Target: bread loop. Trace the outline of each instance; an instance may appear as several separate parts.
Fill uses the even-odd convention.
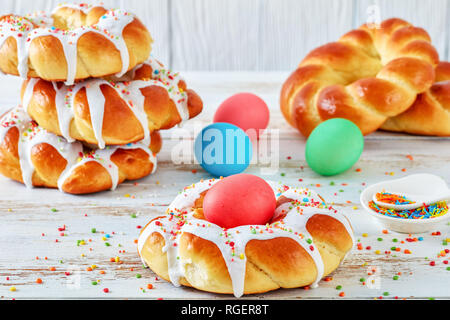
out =
[[[143,262],[147,265],[159,276],[177,286],[184,285],[211,292],[233,294],[238,297],[244,294],[260,293],[281,288],[292,288],[310,285],[315,287],[322,278],[337,268],[353,245],[353,231],[347,219],[330,206],[326,205],[322,198],[313,191],[306,189],[298,189],[271,183],[278,201],[273,220],[265,225],[248,225],[225,229],[205,220],[202,205],[204,196],[219,179],[201,181],[185,188],[183,192],[176,197],[169,207],[166,215],[153,219],[142,231],[138,240],[138,250]]]
[[[436,68],[436,81],[429,90],[419,95],[413,105],[404,112],[394,117],[388,119],[384,122],[380,129],[397,132],[404,132],[412,134],[440,136],[450,136],[450,62],[440,62]]]
[[[102,77],[114,74],[122,75],[138,64],[143,62],[150,55],[152,39],[147,29],[133,14],[119,9],[108,10],[101,6],[64,4],[57,7],[50,16],[43,12],[23,16],[9,15],[0,17],[0,70],[4,73],[20,76],[25,79],[29,77],[37,77],[51,81],[64,81],[69,85],[73,85],[74,81],[94,77]]]
[[[24,81],[21,94],[23,107],[27,112],[40,126],[53,133],[64,137],[69,141],[79,140],[94,144],[103,149],[108,145],[121,145],[142,140],[147,141],[151,133],[157,130],[168,129],[199,114],[203,107],[202,99],[192,90],[188,89],[185,82],[178,73],[174,73],[166,68],[154,58],[150,58],[145,62],[135,67],[119,79],[115,78],[103,79],[89,79],[70,86],[38,79],[31,79]]]
[[[363,134],[368,134],[378,129],[386,120],[407,110],[414,102],[417,95],[429,89],[434,82],[435,74],[434,70],[439,60],[437,52],[431,44],[430,36],[423,29],[415,27],[403,20],[394,18],[383,21],[378,29],[365,25],[344,35],[336,42],[327,44],[310,52],[286,81],[282,88],[280,102],[282,113],[289,123],[306,136],[321,122],[331,118],[345,118],[355,123],[361,130]]]
[[[141,178],[153,172],[156,168],[156,155],[161,147],[161,139],[158,132],[153,132],[151,144],[147,145],[140,142],[121,146],[112,146],[102,150],[91,149],[78,142],[69,143],[65,139],[55,135],[38,126],[26,113],[20,106],[3,115],[0,121],[0,173],[7,177],[23,183],[28,187],[39,187],[58,188],[62,191],[74,194],[81,194],[97,192],[115,188],[125,180],[133,180]]]

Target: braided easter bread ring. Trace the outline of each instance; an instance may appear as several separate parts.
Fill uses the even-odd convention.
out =
[[[0,173],[9,178],[23,183],[28,187],[41,187],[58,188],[62,191],[74,194],[92,193],[112,189],[125,180],[132,180],[141,178],[150,174],[156,169],[156,161],[155,154],[161,149],[161,139],[158,132],[153,133],[150,147],[141,143],[110,147],[102,150],[91,150],[85,147],[79,142],[69,143],[63,138],[57,136],[43,129],[30,119],[22,108],[18,107],[6,113],[1,119],[0,132]]]
[[[49,18],[44,12],[24,16],[7,15],[0,18],[0,70],[7,74],[18,75],[25,79],[29,77],[37,77],[52,81],[64,81],[68,84],[73,84],[75,80],[85,79],[89,77],[100,77],[113,74],[122,75],[132,68],[146,59],[150,55],[152,39],[146,27],[133,15],[122,10],[108,10],[100,6],[92,6],[84,4],[76,5],[64,4],[56,8]]]
[[[413,105],[404,112],[394,117],[390,118],[382,125],[381,129],[396,132],[404,132],[414,134],[423,135],[450,136],[450,62],[440,62],[436,69],[436,81],[429,90],[419,95]]]
[[[184,285],[210,292],[232,294],[239,297],[243,294],[261,293],[280,288],[292,288],[311,285],[316,286],[319,281],[338,267],[353,246],[353,231],[347,219],[325,204],[322,198],[313,191],[306,189],[297,189],[271,183],[277,198],[277,206],[272,221],[266,225],[248,225],[225,229],[205,220],[202,207],[204,195],[220,179],[202,181],[186,188],[170,205],[165,216],[154,218],[142,231],[138,240],[138,251],[143,261],[147,265],[159,276],[177,286]]]
[[[412,105],[418,94],[430,88],[434,81],[435,75],[434,70],[439,60],[437,52],[431,44],[430,38],[425,30],[413,26],[405,21],[393,18],[383,21],[377,29],[365,25],[346,34],[337,41],[320,47],[309,53],[283,85],[280,100],[281,110],[288,122],[306,136],[320,123],[331,118],[345,118],[355,123],[361,130],[363,134],[368,134],[378,129],[388,118],[400,114]]]
[[[147,139],[154,130],[168,129],[185,120],[194,117],[202,111],[203,103],[199,96],[192,90],[186,88],[186,83],[179,76],[164,68],[157,60],[150,58],[144,63],[134,68],[121,79],[134,79],[130,81],[117,81],[98,79],[91,79],[80,82],[73,86],[67,86],[60,83],[31,78],[22,85],[22,105],[31,117],[42,127],[51,132],[64,137],[69,141],[79,140],[98,145],[101,149],[108,145],[120,145]]]

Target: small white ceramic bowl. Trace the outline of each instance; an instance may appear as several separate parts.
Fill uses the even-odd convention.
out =
[[[395,218],[383,215],[374,211],[369,207],[368,203],[373,199],[373,195],[384,190],[391,193],[405,193],[427,195],[439,194],[449,189],[446,183],[441,177],[430,174],[415,174],[399,179],[384,181],[367,187],[361,194],[360,199],[362,205],[370,215],[376,219],[387,229],[402,233],[422,233],[437,230],[437,226],[450,218],[449,212],[442,216],[434,218],[420,219],[407,219]]]

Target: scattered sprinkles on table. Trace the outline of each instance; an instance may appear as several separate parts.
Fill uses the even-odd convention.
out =
[[[142,267],[134,264],[138,258],[130,258],[124,254],[125,250],[117,250],[116,242],[113,238],[114,233],[101,231],[101,227],[97,225],[96,227],[88,226],[85,233],[77,236],[85,240],[76,240],[73,235],[64,233],[64,238],[59,241],[70,242],[75,249],[79,250],[85,264],[84,268],[81,272],[82,277],[94,276],[88,282],[93,289],[104,295],[111,293],[112,281],[106,276],[109,270],[115,270],[110,274],[119,274],[139,282],[137,288],[139,293],[146,294],[158,289],[155,283],[149,283],[148,277],[144,277]],[[421,244],[426,243],[434,239],[442,246],[429,254],[429,258],[423,259],[423,267],[435,272],[450,272],[449,257],[450,251],[448,247],[450,239],[445,230],[435,231],[421,236],[392,234],[381,229],[379,234],[361,232],[361,238],[354,250],[364,250],[358,254],[375,255],[388,258],[397,255],[414,255]],[[65,286],[68,279],[75,275],[73,271],[68,271],[59,258],[45,257],[43,253],[38,257],[31,257],[38,264],[46,263],[48,271],[30,278],[32,283],[26,289],[33,285],[39,288],[38,290],[45,290],[49,282],[46,277],[55,277],[51,274],[62,273],[61,286]],[[395,296],[395,285],[404,281],[409,281],[413,275],[408,271],[398,269],[393,272],[386,274],[382,281],[393,281],[384,289],[372,297],[377,300],[382,299],[407,299]],[[368,269],[371,261],[367,260],[359,266],[362,272],[350,280],[362,287],[369,288],[369,284],[375,282],[371,276],[377,275],[377,270]],[[101,261],[93,261],[89,256],[90,249],[95,249],[104,244],[106,239],[113,244],[109,249],[112,257],[105,263]],[[347,295],[343,290],[343,280],[337,273],[334,277],[328,276],[323,279],[324,286],[331,291],[335,291],[335,295],[343,298]],[[16,294],[26,292],[16,277],[0,277],[0,283],[5,284],[5,290],[12,299]],[[348,183],[319,181],[320,185],[333,187],[338,186],[346,187]],[[56,235],[62,236],[62,232],[68,229],[67,225],[61,222],[56,229]],[[270,232],[264,228],[250,228],[250,232]],[[50,208],[49,213],[60,211],[61,215],[65,214],[63,208]],[[230,235],[224,229],[222,237],[230,239],[229,246],[233,245]],[[137,213],[127,213],[126,216],[135,219],[142,217]],[[51,232],[46,230],[38,235],[51,236]],[[51,240],[46,240],[49,246],[58,245]],[[136,247],[136,242],[131,240],[129,246]],[[296,179],[300,182],[309,181],[305,178]],[[235,253],[235,257],[240,259],[242,253]],[[390,265],[389,259],[382,263]],[[152,281],[161,281],[157,278],[152,278]],[[51,265],[56,265],[59,260],[58,268]],[[316,187],[317,182],[311,184]],[[8,213],[13,211],[8,209]],[[279,227],[283,228],[282,223]]]

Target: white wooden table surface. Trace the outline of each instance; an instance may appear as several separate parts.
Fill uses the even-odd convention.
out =
[[[174,165],[171,160],[171,149],[178,142],[170,139],[179,128],[164,133],[165,139],[156,174],[134,183],[130,182],[120,185],[115,191],[83,196],[74,196],[47,189],[26,189],[23,185],[0,177],[0,299],[41,298],[123,298],[150,299],[161,298],[192,299],[232,298],[232,296],[210,294],[188,288],[177,288],[165,281],[157,278],[151,270],[143,268],[137,253],[135,241],[141,229],[151,218],[164,212],[167,206],[183,187],[208,176],[197,164]],[[366,137],[364,153],[358,163],[346,173],[333,177],[321,177],[310,170],[304,159],[305,140],[284,122],[278,110],[278,97],[281,84],[288,73],[213,73],[185,72],[184,76],[190,87],[195,89],[204,100],[205,108],[201,116],[183,127],[203,126],[210,122],[215,109],[221,101],[232,94],[245,91],[260,95],[271,107],[271,128],[280,128],[280,167],[277,173],[263,178],[282,181],[287,185],[312,187],[349,218],[355,230],[355,238],[362,243],[362,251],[355,247],[339,269],[333,273],[331,281],[322,281],[317,289],[282,289],[270,293],[244,297],[246,298],[295,299],[322,298],[338,299],[357,298],[450,298],[450,274],[444,261],[449,257],[438,257],[439,253],[447,248],[443,241],[450,236],[450,225],[444,224],[439,227],[440,235],[422,234],[423,241],[407,242],[408,235],[391,232],[385,234],[382,227],[360,207],[359,194],[365,185],[414,173],[426,172],[438,174],[450,183],[450,140],[443,138],[428,138],[379,132]],[[17,98],[20,80],[12,77],[0,79],[0,95],[3,107],[13,106]],[[260,175],[260,168],[254,164],[246,172]],[[98,266],[92,271],[86,271],[92,264]],[[115,257],[120,257],[120,263],[110,261]],[[402,249],[397,252],[390,249],[394,246]],[[147,284],[152,284],[154,289],[147,289]],[[378,271],[369,275],[374,267]]]

